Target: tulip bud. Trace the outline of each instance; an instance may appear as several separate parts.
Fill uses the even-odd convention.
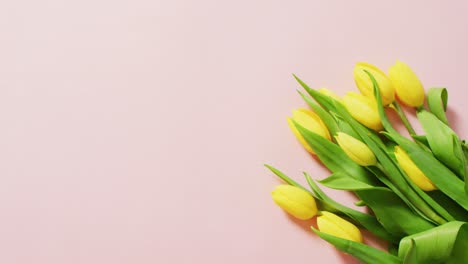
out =
[[[319,91],[320,93],[333,98],[334,99],[338,101],[340,101],[340,98],[332,91],[326,88],[322,88],[318,89],[318,93]]]
[[[387,105],[393,102],[395,98],[395,90],[389,78],[379,69],[375,66],[364,62],[360,62],[355,65],[354,71],[354,76],[355,82],[359,89],[363,95],[370,98],[374,98],[374,87],[372,82],[369,76],[364,70],[370,73],[375,79],[379,87],[380,92],[382,99],[383,105]]]
[[[350,158],[358,164],[362,166],[372,166],[378,164],[375,156],[368,146],[361,141],[347,134],[340,132],[339,131],[335,137],[338,144],[343,150],[347,155]]]
[[[421,189],[425,191],[430,191],[438,189],[432,182],[431,180],[427,178],[424,174],[414,163],[405,151],[400,147],[396,145],[394,153],[397,160],[400,166],[409,178]]]
[[[345,239],[357,242],[362,242],[362,236],[360,230],[356,226],[349,222],[330,212],[322,211],[321,213],[322,215],[317,218],[317,224],[320,231],[324,233]]]
[[[305,148],[308,151],[313,154],[315,153],[301,134],[296,127],[293,120],[298,124],[304,128],[321,136],[329,140],[331,139],[327,128],[323,122],[318,115],[311,111],[306,109],[299,109],[293,111],[293,117],[288,119],[288,123],[291,129],[300,142]]]
[[[397,96],[401,102],[402,102],[406,105],[413,107],[417,107],[421,106],[424,102],[425,95],[424,93],[424,89],[420,81],[416,75],[408,65],[398,60],[389,70],[389,77],[392,83],[395,88]]]
[[[284,210],[298,219],[305,220],[309,219],[313,217],[317,214],[317,207],[314,198],[306,191],[298,187],[290,185],[279,185],[274,189],[272,193],[272,197],[275,203]]]
[[[378,131],[382,130],[383,128],[377,108],[376,103],[370,99],[360,94],[352,92],[348,92],[345,96],[342,97],[341,101],[353,117],[359,122],[365,126],[371,129]]]

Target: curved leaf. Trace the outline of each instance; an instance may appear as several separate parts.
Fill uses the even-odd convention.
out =
[[[447,108],[448,94],[446,88],[430,88],[428,92],[427,101],[428,99],[428,105],[431,112],[432,113],[441,121],[447,125],[449,125],[449,123],[445,114],[446,108]]]
[[[462,178],[465,176],[465,170],[464,157],[459,154],[463,153],[460,141],[454,131],[431,113],[421,109],[417,114],[418,118],[422,125],[426,133],[426,138],[435,157],[450,168]]]
[[[405,259],[405,263],[412,264],[456,263],[461,263],[468,260],[468,224],[465,222],[453,221],[429,230],[406,237],[400,242],[399,257]]]

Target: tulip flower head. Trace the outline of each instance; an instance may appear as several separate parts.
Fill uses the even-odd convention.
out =
[[[350,158],[357,163],[362,166],[372,166],[377,164],[377,161],[375,155],[367,145],[361,141],[345,133],[338,132],[335,138],[338,144],[343,150],[347,155]]]
[[[411,180],[421,189],[425,191],[430,191],[438,189],[432,182],[431,180],[427,178],[424,174],[414,163],[405,151],[400,147],[396,145],[394,153],[399,165]]]
[[[345,96],[342,97],[341,101],[351,115],[359,122],[365,126],[376,131],[382,130],[383,128],[377,108],[375,101],[360,94],[352,92],[348,92]]]
[[[306,109],[299,109],[293,111],[293,116],[290,118],[288,118],[288,123],[291,129],[300,142],[304,147],[308,151],[313,154],[315,153],[301,134],[294,123],[295,122],[304,128],[321,136],[329,140],[331,139],[328,129],[318,115],[311,111]]]
[[[366,71],[370,73],[374,77],[378,84],[383,104],[387,105],[393,102],[395,98],[395,90],[389,78],[379,69],[374,65],[362,62],[356,64],[354,71],[354,76],[355,82],[357,86],[363,95],[369,98],[374,98],[374,87],[372,82]]]
[[[421,106],[424,102],[425,95],[424,93],[424,89],[420,81],[416,75],[408,65],[398,60],[389,70],[389,77],[392,83],[395,88],[398,99],[406,105],[413,107],[417,107]]]
[[[351,223],[332,213],[324,211],[322,211],[320,216],[317,219],[317,224],[320,231],[324,233],[345,239],[357,242],[362,242],[362,236],[360,230],[356,226]]]
[[[314,198],[306,191],[298,187],[290,185],[279,185],[274,189],[272,193],[272,197],[275,203],[284,210],[298,219],[305,220],[309,219],[313,217],[317,214],[317,207]]]

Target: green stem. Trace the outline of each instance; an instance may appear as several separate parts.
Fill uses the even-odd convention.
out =
[[[447,222],[446,220],[441,217],[421,198],[412,188],[409,184],[401,184],[400,182],[393,179],[392,175],[390,175],[382,165],[379,163],[374,166],[378,169],[388,178],[390,182],[384,182],[387,186],[395,192],[402,200],[406,200],[415,208],[421,212],[429,219],[436,224],[441,225]],[[409,179],[405,179],[406,183]]]
[[[410,135],[416,135],[416,133],[414,129],[407,118],[406,114],[405,113],[398,102],[396,100],[392,103],[399,116]]]

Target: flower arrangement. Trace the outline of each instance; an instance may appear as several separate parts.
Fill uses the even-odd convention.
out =
[[[312,110],[304,109],[295,110],[288,121],[291,130],[307,151],[316,156],[332,172],[330,176],[317,182],[329,188],[353,192],[359,199],[356,205],[369,207],[370,214],[343,205],[326,195],[308,173],[304,173],[309,187],[304,187],[274,167],[265,166],[287,183],[276,187],[272,193],[274,202],[292,216],[305,221],[317,216],[317,228],[311,227],[313,232],[342,251],[349,254],[366,263],[466,263],[468,259],[468,180],[467,172],[468,147],[452,129],[446,116],[448,93],[445,88],[430,88],[426,96],[423,86],[417,76],[407,64],[398,61],[390,68],[388,76],[376,66],[366,63],[357,63],[353,71],[355,82],[361,93],[350,92],[340,98],[328,89],[312,89],[294,74],[294,77],[307,93],[298,92]],[[388,252],[364,244],[360,229],[365,229],[389,243]],[[392,126],[385,109],[394,109],[411,136],[404,137]],[[425,134],[417,134],[408,120],[405,112],[400,103],[415,109],[417,118]]]

